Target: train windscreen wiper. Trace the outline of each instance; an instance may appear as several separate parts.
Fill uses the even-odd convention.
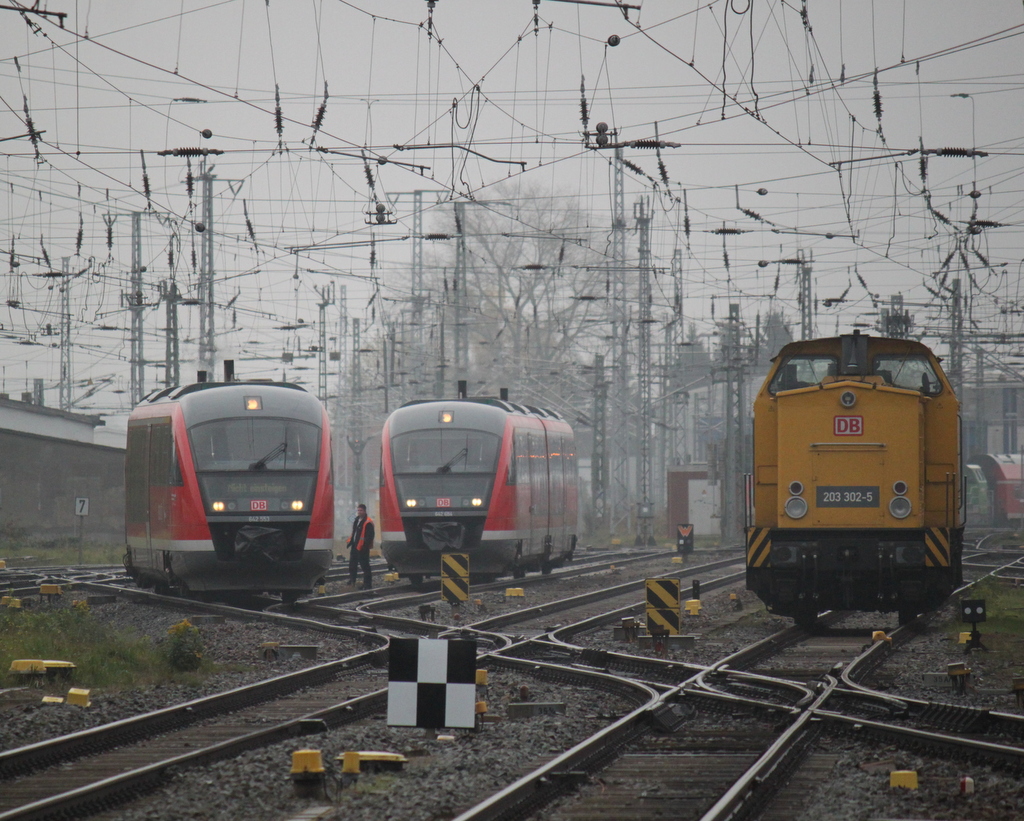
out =
[[[450,473],[453,465],[461,459],[468,456],[468,448],[464,447],[446,463],[436,469],[436,472],[444,474]]]
[[[287,440],[276,446],[269,452],[261,458],[249,465],[249,470],[265,470],[268,463],[285,452],[287,448]]]

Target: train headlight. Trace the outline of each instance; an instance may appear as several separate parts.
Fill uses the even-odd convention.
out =
[[[221,512],[225,510],[225,503],[222,501],[214,501],[211,506],[214,512]]]
[[[892,499],[889,504],[889,509],[890,513],[894,518],[903,519],[910,515],[912,508],[910,500],[903,496],[897,496]]]
[[[413,508],[417,506],[417,500],[415,499],[407,499],[405,502],[406,506],[410,508]]]
[[[840,396],[840,401],[844,408],[850,408],[854,406],[856,402],[856,395],[851,391],[843,391]]]
[[[802,495],[804,488],[801,482],[797,481],[790,482],[789,489],[791,495],[796,496]]]
[[[290,505],[293,511],[299,511],[303,510],[304,506],[304,502],[300,500],[293,500]]]
[[[483,500],[480,498],[473,498],[471,501],[472,506],[477,507],[481,506],[483,504]]]
[[[797,496],[792,496],[786,502],[784,508],[786,515],[793,519],[799,519],[805,516],[808,510],[807,502],[803,499]]]
[[[908,490],[908,486],[906,482],[902,481],[896,481],[893,485],[893,492],[899,496],[903,496],[907,494]]]

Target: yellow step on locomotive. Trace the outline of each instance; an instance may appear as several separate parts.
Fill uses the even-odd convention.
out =
[[[938,608],[962,582],[962,544],[964,521],[958,401],[932,350],[917,341],[867,336],[856,331],[850,335],[789,343],[778,353],[754,403],[753,511],[747,529],[747,587],[763,600],[770,611],[809,627],[824,610],[897,611],[901,625],[924,611]]]

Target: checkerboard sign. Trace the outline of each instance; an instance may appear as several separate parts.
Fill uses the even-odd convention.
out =
[[[443,728],[475,728],[477,645],[475,640],[448,640],[392,638],[390,644],[387,725],[392,726],[411,726],[434,729]]]

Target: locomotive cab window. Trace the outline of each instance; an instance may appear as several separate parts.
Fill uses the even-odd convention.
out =
[[[838,359],[834,356],[809,354],[793,355],[785,360],[776,372],[769,385],[768,390],[773,395],[780,392],[819,385],[826,376],[835,376],[838,371]]]
[[[886,384],[894,387],[919,391],[926,396],[934,396],[942,393],[942,384],[931,363],[925,356],[913,355],[880,354],[875,356],[873,362],[873,372],[882,377]]]

